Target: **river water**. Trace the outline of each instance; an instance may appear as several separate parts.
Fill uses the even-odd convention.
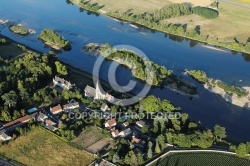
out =
[[[0,19],[7,19],[24,25],[36,31],[35,35],[22,38],[18,38],[10,33],[9,28],[4,28],[0,29],[2,34],[18,42],[22,43],[42,52],[47,52],[51,50],[45,47],[43,43],[36,38],[44,28],[48,28],[56,30],[72,43],[72,51],[64,51],[58,54],[59,59],[66,63],[91,73],[97,57],[87,55],[81,51],[82,46],[90,42],[109,43],[113,45],[117,45],[124,44],[133,46],[144,52],[151,60],[172,70],[177,74],[180,74],[179,70],[188,69],[199,69],[207,72],[209,77],[222,80],[228,83],[235,84],[242,86],[250,86],[250,57],[246,55],[244,56],[240,53],[233,53],[229,50],[225,52],[207,48],[196,42],[158,32],[152,31],[146,28],[137,28],[133,27],[128,23],[122,23],[114,20],[106,16],[93,14],[89,12],[80,10],[79,7],[69,4],[64,0],[18,0],[6,1],[0,0]],[[152,88],[149,93],[157,96],[163,99],[168,99],[175,105],[181,107],[183,112],[188,112],[192,119],[199,121],[206,127],[212,128],[216,123],[226,127],[228,138],[238,141],[250,141],[250,110],[237,107],[225,102],[221,97],[206,90],[199,84],[193,81],[198,87],[200,94],[200,98],[191,100],[188,97],[179,95],[177,93],[167,89]],[[130,79],[134,80],[131,75],[131,72],[123,67],[119,67],[116,72],[116,76],[119,84],[126,85]],[[103,80],[108,80],[108,69],[111,63],[106,61],[102,66],[100,76]],[[143,84],[139,82],[134,92],[139,91]],[[240,84],[239,80],[244,80]]]

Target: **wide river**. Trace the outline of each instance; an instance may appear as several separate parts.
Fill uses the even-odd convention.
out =
[[[82,46],[90,42],[96,42],[109,43],[113,45],[125,44],[133,46],[143,51],[152,61],[165,66],[169,69],[174,70],[176,74],[180,74],[179,70],[186,69],[197,69],[204,70],[210,77],[223,80],[228,83],[250,86],[250,56],[244,56],[240,53],[233,53],[230,51],[225,52],[207,48],[202,46],[202,44],[192,41],[167,35],[159,32],[155,32],[145,28],[137,28],[133,27],[128,23],[121,23],[110,18],[102,15],[97,16],[88,12],[79,10],[79,7],[69,4],[64,0],[16,0],[8,1],[0,0],[0,19],[7,19],[24,25],[37,31],[35,35],[22,38],[19,38],[10,33],[8,28],[4,28],[0,29],[0,33],[28,46],[40,51],[45,52],[49,51],[41,41],[37,40],[37,36],[44,28],[48,28],[58,30],[65,38],[71,42],[72,50],[58,54],[59,59],[64,62],[72,65],[90,73],[92,73],[96,58],[85,54],[81,51]],[[200,98],[191,100],[188,97],[179,95],[171,90],[165,89],[154,88],[150,90],[149,94],[153,94],[163,99],[168,99],[175,105],[181,107],[183,112],[188,112],[192,119],[199,121],[206,127],[212,128],[216,123],[226,127],[228,138],[238,141],[250,141],[250,110],[242,109],[225,102],[221,97],[206,90],[200,85],[196,83],[199,89],[200,94]],[[131,72],[123,67],[119,67],[116,74],[119,84],[126,85],[131,78],[132,80]],[[108,69],[111,62],[106,62],[102,65],[101,78],[108,81]],[[139,83],[134,91],[139,91],[143,84]],[[239,80],[244,80],[240,84]]]

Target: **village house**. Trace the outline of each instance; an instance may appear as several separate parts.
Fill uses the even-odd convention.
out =
[[[105,111],[109,110],[109,109],[108,105],[104,103],[104,104],[101,105],[101,111],[105,112]]]
[[[11,140],[11,137],[6,134],[5,131],[6,130],[1,130],[0,133],[0,140],[4,142],[5,141]]]
[[[145,122],[141,120],[139,121],[137,121],[136,124],[139,128],[141,128],[145,126]]]
[[[3,125],[3,128],[7,129],[5,128],[15,127],[19,127],[30,121],[30,119],[33,117],[34,113],[33,115],[29,116],[31,115],[27,115],[23,117],[22,117],[10,122]]]
[[[54,107],[50,107],[50,110],[52,114],[57,114],[62,112],[63,110],[60,104],[58,104],[58,105]]]
[[[43,122],[49,117],[41,112],[40,111],[37,115],[37,118],[36,118],[38,122]]]
[[[54,86],[58,86],[62,88],[63,89],[68,89],[68,90],[72,88],[74,85],[75,84],[72,84],[68,81],[64,79],[57,76],[56,75],[54,79],[53,77],[53,82]]]
[[[134,136],[132,136],[132,138],[131,143],[132,143],[136,146],[141,148],[145,148],[146,142],[143,140],[139,139]]]
[[[55,126],[58,125],[54,122],[50,120],[45,120],[45,122],[46,128],[52,131],[55,131],[59,128]]]
[[[112,120],[108,120],[105,124],[106,129],[107,128],[111,128],[115,126],[116,126],[117,122],[116,123],[116,119],[110,119]]]
[[[132,135],[132,130],[129,128],[128,128],[124,130],[119,133],[119,136],[124,137],[126,137],[130,135],[131,133]]]
[[[119,136],[119,130],[115,129],[117,130],[112,131],[111,134],[113,138],[115,138]]]
[[[63,110],[72,110],[80,107],[79,103],[74,100],[70,100],[72,101],[68,102],[68,104],[63,105]]]
[[[129,126],[129,122],[124,122],[123,125],[125,127]]]

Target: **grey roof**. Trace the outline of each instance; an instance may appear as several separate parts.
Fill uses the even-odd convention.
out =
[[[73,85],[68,81],[64,79],[57,76],[55,76],[54,81],[58,82],[62,84],[64,84],[68,87],[71,88]]]
[[[87,95],[87,96],[91,97],[95,97],[96,93],[96,89],[92,87],[91,88],[88,84],[84,90],[84,91]]]
[[[44,114],[40,112],[39,113],[37,119],[40,120],[41,118],[41,120],[46,118],[47,116]]]
[[[7,139],[9,136],[5,133],[1,133],[3,134],[0,134],[4,139]]]
[[[128,128],[127,129],[123,131],[125,135],[131,132],[131,130],[132,129]]]
[[[141,120],[139,121],[136,122],[136,123],[141,125],[142,126],[146,125],[145,124],[145,122]]]
[[[47,124],[47,129],[51,130],[52,131],[58,130],[57,129],[57,128],[49,124],[48,126]]]
[[[107,104],[106,105],[105,103],[101,105],[101,110],[102,110],[106,111],[108,107]]]

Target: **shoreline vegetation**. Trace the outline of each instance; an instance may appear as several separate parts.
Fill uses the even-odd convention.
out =
[[[185,72],[188,74],[193,78],[204,85],[204,88],[210,91],[211,92],[218,94],[228,102],[229,102],[235,105],[246,108],[250,110],[250,87],[238,87],[225,83],[220,80],[209,78],[205,72],[198,70],[189,70],[191,71],[186,70]]]
[[[52,30],[48,29],[44,29],[40,34],[38,37],[40,39],[47,45],[57,50],[66,49],[70,49],[71,46],[70,45],[69,41],[65,40],[64,37]]]
[[[24,27],[20,24],[16,25],[13,25],[9,26],[10,31],[14,33],[22,36],[26,36],[31,35],[36,33],[34,30]]]
[[[199,97],[197,87],[192,83],[180,78],[173,74],[173,71],[165,69],[165,66],[160,66],[157,64],[142,57],[133,51],[125,48],[121,49],[113,48],[110,44],[89,43],[83,47],[84,52],[89,55],[96,56],[100,55],[104,57],[104,58],[108,60],[115,61],[131,70],[132,74],[134,77],[151,85],[160,87],[164,87],[186,96],[198,98]]]
[[[237,37],[234,37],[231,41],[223,40],[219,40],[217,36],[215,39],[211,38],[209,34],[203,35],[201,33],[201,29],[199,25],[194,28],[188,31],[187,28],[188,24],[174,24],[172,23],[166,24],[166,19],[177,18],[181,16],[189,15],[193,14],[198,15],[208,20],[215,19],[220,16],[219,4],[214,2],[208,7],[196,6],[194,7],[188,3],[187,4],[183,3],[181,4],[175,3],[165,6],[158,10],[153,13],[146,12],[142,14],[137,14],[133,13],[132,9],[124,12],[118,10],[114,10],[104,11],[102,8],[106,5],[100,5],[96,3],[91,4],[91,1],[67,0],[67,3],[71,3],[78,6],[83,9],[108,16],[123,21],[127,21],[131,23],[137,27],[137,25],[143,26],[153,30],[186,38],[215,46],[225,48],[233,51],[245,53],[250,53],[250,37],[244,42],[239,41]]]

